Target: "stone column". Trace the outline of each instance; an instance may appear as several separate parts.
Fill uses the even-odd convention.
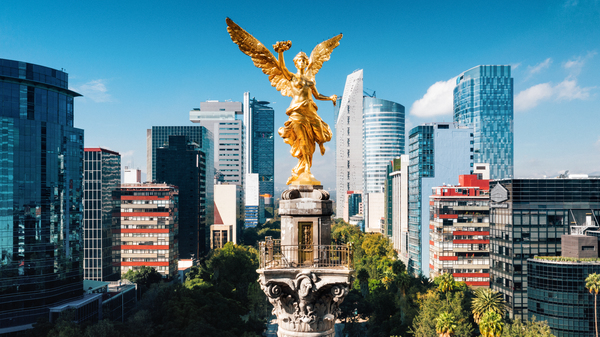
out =
[[[274,245],[271,241],[263,246],[265,250],[261,252],[261,269],[258,270],[261,287],[274,307],[273,312],[277,317],[279,337],[315,337],[320,336],[335,337],[334,325],[340,311],[339,306],[349,291],[351,285],[353,273],[349,263],[351,255],[347,247],[331,247],[331,226],[332,202],[329,198],[329,193],[317,185],[291,185],[289,190],[283,191],[279,211],[281,218],[281,242]]]

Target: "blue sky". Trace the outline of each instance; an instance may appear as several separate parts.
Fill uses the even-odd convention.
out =
[[[341,32],[345,37],[316,77],[320,93],[341,95],[347,75],[357,69],[364,69],[364,86],[376,92],[378,97],[405,105],[407,130],[421,123],[452,120],[451,84],[455,76],[479,64],[510,64],[513,68],[515,103],[515,176],[520,177],[555,176],[564,170],[574,173],[600,173],[600,0],[570,0],[565,1],[362,1],[316,2],[186,1],[173,4],[160,1],[4,1],[0,13],[0,58],[19,60],[65,70],[69,73],[69,86],[85,96],[75,100],[75,126],[85,129],[85,147],[105,147],[122,153],[122,164],[146,170],[146,129],[154,125],[189,125],[188,112],[207,99],[241,101],[245,91],[260,100],[274,102],[276,128],[283,125],[290,98],[281,96],[269,83],[267,78],[231,41],[226,31],[225,17],[229,17],[268,46],[280,40],[291,40],[294,46],[286,53],[288,65],[299,50],[310,52],[316,44]],[[324,158],[316,154],[313,172],[329,189],[335,186],[335,145],[332,141]],[[288,155],[289,147],[276,138],[276,187],[284,184],[294,163]],[[333,109],[330,102],[319,102],[319,114],[333,127]]]

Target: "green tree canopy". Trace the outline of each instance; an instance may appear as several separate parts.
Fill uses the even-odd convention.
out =
[[[556,337],[551,332],[550,328],[545,321],[541,322],[535,320],[535,316],[531,320],[527,320],[524,322],[517,318],[512,324],[505,326],[503,330],[502,337]]]
[[[139,291],[142,295],[150,288],[152,284],[160,283],[163,279],[162,275],[153,268],[147,266],[143,266],[138,270],[130,270],[121,277],[130,281],[137,284]]]
[[[472,311],[475,322],[479,323],[484,314],[489,311],[493,311],[503,317],[506,310],[506,304],[502,297],[502,295],[496,291],[492,290],[488,288],[480,288],[475,291],[475,297],[472,302]]]
[[[481,318],[479,324],[480,331],[483,337],[500,337],[502,333],[503,327],[502,316],[496,312],[491,310],[487,310]]]
[[[450,313],[446,312],[442,312],[436,320],[436,333],[438,333],[440,337],[449,337],[453,336],[457,326],[455,317]]]

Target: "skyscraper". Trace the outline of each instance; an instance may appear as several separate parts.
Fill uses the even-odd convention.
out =
[[[101,148],[85,148],[84,157],[84,214],[83,218],[84,250],[84,279],[100,281],[112,281],[120,279],[120,270],[113,266],[113,260],[120,261],[119,250],[113,250],[112,231],[120,229],[120,217],[113,218],[113,212],[118,212],[120,208],[113,209],[113,192],[121,185],[121,157],[119,153]]]
[[[336,147],[336,216],[341,217],[346,214],[344,198],[347,192],[360,190],[364,193],[363,197],[366,229],[380,231],[380,220],[385,217],[384,212],[379,212],[383,208],[383,204],[373,207],[369,207],[369,201],[383,200],[381,195],[368,196],[372,193],[383,193],[386,176],[388,162],[404,153],[405,134],[404,127],[404,106],[391,101],[375,98],[375,92],[369,93],[363,90],[363,70],[357,70],[348,76],[339,107],[335,109]],[[373,210],[377,210],[377,214],[373,214]]]
[[[81,95],[68,89],[68,76],[65,72],[25,62],[0,59],[0,244],[0,333],[25,329],[42,316],[48,317],[50,306],[57,302],[81,296],[83,284],[83,253],[82,220],[84,131],[74,127],[74,98]]]
[[[207,162],[212,163],[207,168],[206,176],[214,177],[214,138],[212,132],[206,128],[201,126],[153,126],[152,129],[147,129],[147,181],[154,181],[156,178],[156,149],[161,147],[167,144],[169,136],[174,135],[178,135],[187,136],[189,141],[196,143],[205,154]],[[212,197],[212,189],[210,192]]]
[[[263,101],[259,101],[254,98],[250,99],[248,92],[244,94],[244,108],[249,107],[243,112],[246,119],[246,141],[248,150],[247,173],[257,173],[259,176],[259,195],[268,194],[272,196],[274,195],[274,115],[274,109],[268,106],[269,102]]]
[[[462,127],[449,123],[429,123],[415,127],[410,131],[409,140],[409,158],[410,162],[408,167],[409,201],[409,208],[408,229],[409,233],[408,248],[409,262],[407,267],[410,273],[429,275],[429,197],[433,187],[445,184],[456,184],[460,174],[470,174],[473,170],[473,156],[472,151],[473,129],[468,127]]]
[[[354,72],[348,75],[342,97],[335,111],[336,163],[336,217],[341,218],[345,214],[344,209],[347,191],[363,190],[364,186],[363,167],[363,72],[362,69]]]
[[[239,185],[243,184],[243,169],[244,155],[243,148],[244,144],[243,131],[243,114],[241,102],[229,102],[207,101],[200,103],[200,108],[190,111],[190,121],[197,123],[211,131],[214,137],[214,161],[215,169],[219,171],[223,182]]]
[[[514,161],[513,118],[513,79],[511,75],[511,66],[491,65],[489,66],[478,66],[464,72],[457,77],[457,84],[454,90],[454,120],[458,125],[472,127],[474,135],[474,161],[478,163],[490,163],[490,179],[499,179],[510,178],[514,177],[513,166]]]
[[[179,257],[183,259],[198,258],[208,250],[209,236],[209,230],[214,218],[214,190],[213,175],[208,175],[208,167],[213,167],[213,163],[207,160],[207,156],[198,144],[192,141],[186,136],[175,136],[171,135],[168,139],[168,143],[156,150],[156,180],[179,187]]]
[[[263,101],[259,101],[254,98],[250,99],[250,95],[247,91],[244,95],[244,113],[245,135],[246,150],[245,155],[245,172],[246,176],[245,191],[245,215],[246,219],[245,224],[246,227],[252,227],[265,219],[265,200],[272,202],[274,193],[274,109],[268,106],[269,102]],[[274,205],[270,204],[266,206],[272,207]],[[270,196],[265,198],[266,194]]]
[[[364,191],[367,193],[379,193],[383,192],[385,181],[387,174],[387,166],[390,161],[405,153],[405,110],[404,106],[391,101],[365,96],[363,99],[363,131],[364,147],[363,152],[364,160]]]

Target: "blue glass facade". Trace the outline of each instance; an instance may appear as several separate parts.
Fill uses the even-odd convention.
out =
[[[457,184],[459,175],[472,173],[473,157],[473,129],[446,123],[435,123],[418,126],[412,129],[409,135],[408,198],[408,230],[409,234],[408,243],[408,271],[417,274],[423,274],[427,276],[429,272],[429,197],[432,192],[432,187],[444,184]]]
[[[364,181],[365,185],[364,190],[367,193],[378,193],[383,191],[387,174],[387,166],[389,161],[405,153],[405,110],[404,106],[394,102],[372,97],[363,97],[363,132],[364,146],[363,151],[364,161]]]
[[[80,95],[68,89],[68,75],[61,71],[29,63],[0,59],[0,306],[0,328],[14,327],[34,323],[39,316],[48,317],[49,307],[57,302],[81,296],[83,284],[82,200],[83,194],[83,130],[73,127],[73,99]]]
[[[252,163],[251,172],[259,174],[259,195],[269,194],[274,197],[274,139],[273,137],[275,128],[274,125],[274,109],[268,106],[269,102],[259,101],[253,98],[250,102],[251,106],[252,129],[251,142]]]
[[[512,178],[514,175],[513,171],[514,153],[513,126],[513,80],[510,66],[492,65],[490,66],[478,66],[464,72],[457,77],[457,84],[454,90],[454,121],[460,125],[468,126],[474,128],[474,163],[490,163],[490,179],[497,179]]]

